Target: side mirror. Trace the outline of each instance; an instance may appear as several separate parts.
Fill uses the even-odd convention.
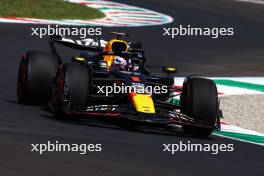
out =
[[[83,63],[85,60],[85,58],[81,57],[72,57],[71,60],[73,62],[79,63]]]
[[[142,43],[138,42],[129,42],[128,45],[129,43],[129,48],[132,50],[142,50],[143,46],[142,47]]]
[[[171,67],[165,66],[163,68],[163,72],[170,74],[173,74],[177,73],[177,69],[175,67]]]

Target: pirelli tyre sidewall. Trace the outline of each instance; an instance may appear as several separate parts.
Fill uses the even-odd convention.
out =
[[[63,118],[75,115],[73,112],[77,112],[82,109],[82,110],[86,108],[88,100],[90,80],[90,72],[89,68],[84,65],[79,64],[75,63],[65,63],[59,67],[58,74],[56,80],[56,85],[54,86],[52,100],[52,109],[54,117],[59,118]]]
[[[198,127],[187,125],[182,125],[184,132],[193,134],[201,136],[207,136],[211,134],[216,123],[217,118],[219,111],[218,99],[217,88],[214,82],[211,80],[203,78],[190,78],[185,81],[183,87],[183,91],[181,97],[180,103],[182,107],[181,112],[181,113],[193,118],[196,120],[202,121],[206,123],[213,128],[202,127]]]
[[[21,59],[18,73],[17,86],[17,96],[19,103],[26,104],[41,104],[43,105],[48,103],[51,97],[51,86],[59,64],[59,59],[55,55],[48,53],[43,52],[29,51],[22,55]]]

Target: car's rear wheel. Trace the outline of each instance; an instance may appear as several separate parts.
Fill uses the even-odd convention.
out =
[[[21,59],[19,69],[17,83],[17,94],[18,102],[22,104],[47,104],[50,99],[51,95],[51,87],[53,79],[56,73],[57,68],[59,64],[59,59],[54,55],[49,53],[41,52],[36,52],[32,51],[24,54]]]
[[[185,81],[183,87],[183,91],[181,97],[180,103],[182,107],[181,113],[186,115],[198,121],[203,122],[208,125],[205,127],[200,127],[188,125],[183,125],[182,128],[185,133],[197,135],[206,137],[211,134],[213,130],[216,123],[217,117],[219,112],[218,99],[217,88],[215,84],[212,80],[201,78],[190,78]]]
[[[59,69],[59,73],[56,81],[56,85],[54,88],[53,92],[52,107],[53,115],[57,118],[69,117],[70,115],[74,116],[76,114],[71,114],[71,111],[72,112],[85,109],[87,105],[89,92],[90,76],[90,71],[86,66],[78,64],[67,63],[62,65]]]

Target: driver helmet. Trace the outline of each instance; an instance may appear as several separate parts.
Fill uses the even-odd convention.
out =
[[[127,66],[127,62],[125,58],[124,60],[124,58],[119,56],[115,56],[113,62],[113,67],[120,70],[125,70]]]

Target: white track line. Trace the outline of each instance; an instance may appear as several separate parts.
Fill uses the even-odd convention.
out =
[[[246,2],[259,4],[264,4],[264,0],[237,0],[235,1]]]
[[[219,134],[213,134],[213,135],[221,137],[230,139],[242,142],[253,144],[257,145],[264,146],[264,144],[253,142],[248,141],[236,138],[223,135]]]

